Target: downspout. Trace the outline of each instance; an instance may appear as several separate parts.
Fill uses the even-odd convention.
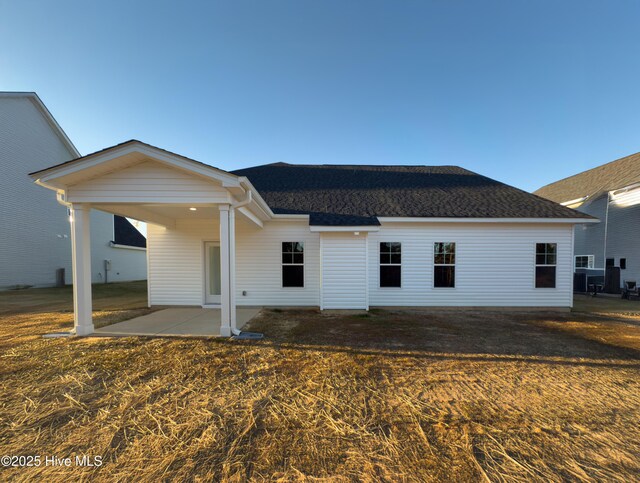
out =
[[[232,228],[233,230],[233,243],[230,244],[230,274],[232,278],[230,297],[233,301],[235,298],[235,229],[235,218],[234,219]],[[231,211],[230,215],[235,217],[235,211],[237,209],[247,205],[252,202],[252,192],[248,189],[244,200],[231,203],[230,207]],[[241,332],[235,325],[235,314],[231,317],[234,322],[231,328],[232,335],[237,336],[241,334]],[[235,310],[235,302],[233,305]]]
[[[605,216],[604,234],[603,253],[603,258],[604,274],[606,278],[606,264],[607,242],[608,222],[608,218],[610,199],[611,192],[609,190],[607,193],[607,202]]]

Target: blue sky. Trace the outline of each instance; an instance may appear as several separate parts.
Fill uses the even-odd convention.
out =
[[[254,1],[194,2],[132,1],[0,1],[0,90],[36,90],[83,155],[133,137],[228,170],[269,162],[359,164],[455,164],[528,190],[640,150],[640,2],[595,1],[318,1]]]

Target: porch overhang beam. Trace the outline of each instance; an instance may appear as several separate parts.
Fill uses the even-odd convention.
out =
[[[237,210],[248,219],[261,228],[263,227],[263,222],[254,214],[248,209],[245,207],[241,207]]]
[[[140,206],[125,204],[94,204],[94,208],[99,210],[108,212],[117,215],[131,218],[148,223],[162,226],[166,228],[175,228],[176,223],[175,219],[150,211]]]

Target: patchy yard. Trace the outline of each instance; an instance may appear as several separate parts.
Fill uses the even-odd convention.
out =
[[[102,468],[44,467],[0,470],[0,479],[57,481],[108,475],[111,480],[217,479],[265,479],[302,480],[308,477],[397,481],[486,481],[635,480],[640,471],[640,317],[634,314],[635,305],[598,310],[599,316],[581,312],[554,314],[483,312],[374,311],[363,315],[321,315],[312,311],[266,311],[251,323],[251,329],[267,333],[263,342],[176,339],[102,338],[43,340],[35,334],[70,328],[70,297],[52,304],[56,291],[0,292],[0,454],[104,457]],[[99,318],[109,322],[140,314],[146,301],[143,288],[125,284],[95,289]]]

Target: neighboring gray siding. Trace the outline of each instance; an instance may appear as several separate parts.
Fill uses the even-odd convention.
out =
[[[602,270],[604,267],[604,239],[607,196],[605,195],[578,209],[578,211],[594,216],[602,221],[599,223],[592,223],[575,226],[574,255],[594,255],[594,268]]]
[[[607,243],[607,257],[615,259],[615,266],[620,266],[620,258],[626,258],[627,269],[621,271],[621,284],[626,280],[634,280],[640,283],[640,205],[625,207],[621,207],[611,202],[609,209]]]
[[[614,258],[615,266],[620,266],[620,258],[626,258],[627,268],[621,271],[621,284],[626,280],[635,280],[640,282],[640,205],[628,206],[620,206],[613,202],[609,203],[608,221],[606,216],[607,195],[604,195],[577,210],[597,217],[602,221],[598,224],[576,225],[575,230],[575,248],[574,255],[595,255],[595,268],[602,270],[605,265],[604,243],[605,227],[607,225],[607,235],[606,258]]]
[[[71,252],[70,231],[67,208],[57,203],[54,192],[35,185],[27,174],[76,157],[63,142],[30,97],[0,97],[0,189],[2,193],[0,215],[0,289],[18,285],[52,286],[55,282],[55,271],[59,268],[65,268],[67,283],[71,283]],[[146,256],[144,251],[132,251],[112,248],[107,244],[113,238],[113,218],[110,214],[94,211],[91,216],[92,248],[92,281],[97,282],[104,280],[103,259],[112,259],[111,280],[146,279]]]

